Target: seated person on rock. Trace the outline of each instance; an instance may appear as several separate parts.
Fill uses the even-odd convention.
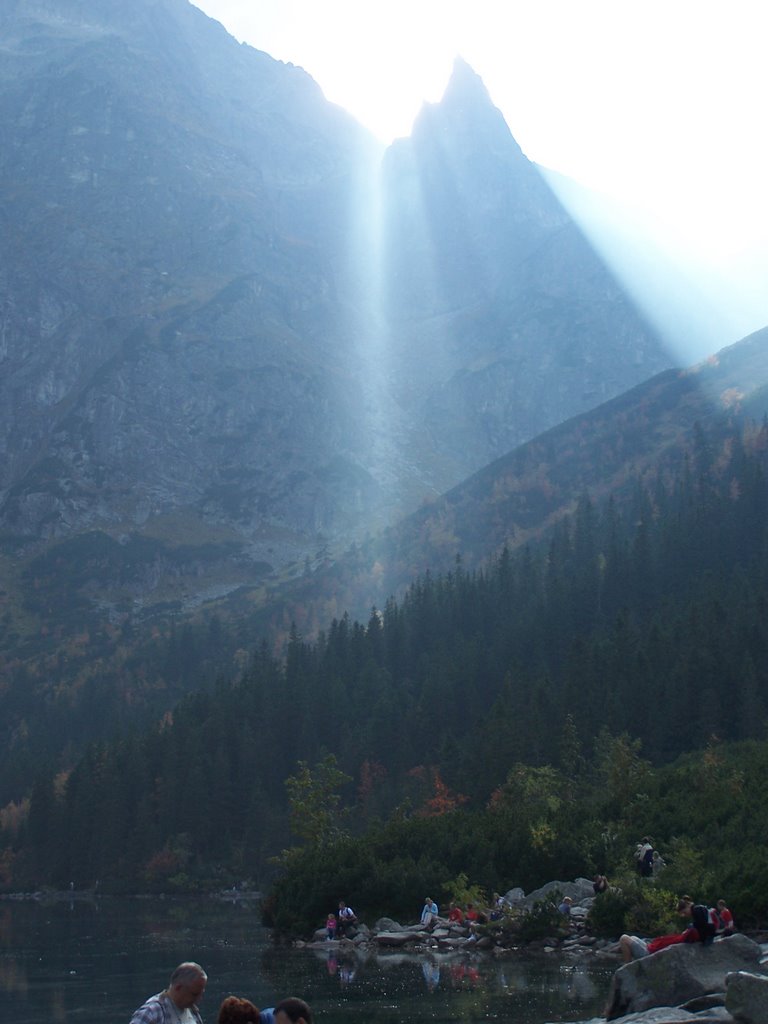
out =
[[[559,905],[558,910],[560,914],[567,918],[570,918],[572,905],[573,901],[571,897],[565,896]]]
[[[717,901],[717,914],[719,921],[719,926],[716,933],[721,936],[729,936],[734,934],[736,930],[733,915],[727,906],[725,900],[721,899]]]
[[[428,896],[425,899],[424,905],[422,909],[420,921],[422,928],[431,929],[437,921],[439,911],[436,903]]]
[[[683,916],[691,919],[691,924],[681,933],[662,936],[649,941],[634,935],[623,934],[619,941],[619,947],[624,963],[639,959],[675,944],[697,942],[708,943],[715,931],[710,932],[710,928],[714,928],[709,919],[712,912],[702,905],[694,905],[690,897],[684,897],[678,902],[677,911]],[[707,921],[703,921],[706,915]]]
[[[352,928],[357,923],[357,918],[351,907],[347,906],[343,900],[339,900],[338,918],[339,932],[346,935],[347,930]]]
[[[456,906],[452,901],[449,905],[449,909],[448,920],[449,924],[453,924],[460,925],[464,923],[464,914],[460,907]]]

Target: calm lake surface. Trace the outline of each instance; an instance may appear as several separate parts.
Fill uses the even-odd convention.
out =
[[[288,995],[300,995],[312,1005],[318,1023],[399,1024],[403,1022],[493,1021],[526,1024],[584,1019],[601,1013],[613,968],[581,962],[574,965],[552,956],[520,956],[498,960],[476,954],[335,956],[326,951],[274,949],[259,922],[258,907],[249,901],[228,902],[211,899],[101,899],[91,901],[79,899],[51,902],[0,900],[0,1024],[127,1024],[134,1009],[147,997],[163,989],[172,968],[185,959],[199,960],[210,976],[201,1008],[206,1024],[214,1024],[219,1003],[228,994],[244,995],[263,1008]]]

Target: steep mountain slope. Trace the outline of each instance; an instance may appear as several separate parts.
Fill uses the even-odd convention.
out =
[[[669,365],[667,357],[521,151],[475,73],[459,62],[442,103],[424,110],[411,140],[396,145],[378,174],[379,152],[363,129],[328,102],[305,72],[238,43],[185,0],[140,0],[121,6],[103,0],[13,0],[0,10],[0,318],[0,527],[10,554],[96,534],[95,553],[110,545],[133,552],[98,600],[125,609],[221,592],[388,523],[530,436]]]
[[[733,419],[760,422],[768,415],[768,327],[689,369],[667,371],[588,412],[573,418],[509,452],[434,501],[310,577],[296,581],[270,597],[259,621],[284,635],[293,620],[308,634],[326,627],[329,612],[365,617],[372,605],[383,607],[390,595],[400,593],[419,574],[450,571],[458,557],[468,570],[507,547],[511,550],[546,537],[563,517],[573,511],[584,492],[597,500],[611,493],[621,494],[629,479],[666,464],[678,465],[692,449],[698,427],[717,432],[720,422]]]
[[[716,440],[725,421],[760,420],[768,413],[768,328],[688,371],[667,371],[618,398],[569,421],[518,448],[394,527],[334,560],[327,556],[319,567],[308,566],[295,580],[241,589],[192,611],[170,603],[143,624],[125,609],[103,607],[118,585],[127,591],[148,565],[165,586],[178,569],[166,553],[135,537],[121,544],[103,533],[71,539],[20,564],[0,563],[15,585],[0,592],[0,655],[4,684],[0,694],[0,801],[20,796],[41,759],[75,751],[91,737],[107,735],[117,724],[163,714],[181,695],[216,678],[240,672],[264,640],[266,650],[295,649],[297,636],[311,637],[348,613],[364,621],[373,618],[370,607],[385,608],[391,595],[399,595],[418,575],[453,570],[458,556],[467,570],[504,549],[547,540],[587,491],[596,501],[611,493],[619,505],[631,506],[637,482],[647,473],[677,473],[699,443],[697,423]],[[198,559],[202,575],[204,553],[199,550],[179,556]],[[269,714],[289,713],[283,698]]]

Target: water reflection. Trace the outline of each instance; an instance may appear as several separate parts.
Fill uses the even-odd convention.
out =
[[[595,1015],[602,1007],[612,969],[598,966],[593,961],[567,962],[555,957],[529,957],[519,953],[500,959],[462,951],[413,953],[357,950],[356,955],[343,953],[336,946],[327,950],[317,948],[306,951],[307,957],[313,956],[320,975],[325,964],[325,982],[334,984],[343,1001],[334,1011],[334,1019],[351,1020],[354,1009],[376,1022],[389,1021],[388,1012],[397,1010],[401,1015],[391,1020],[404,1020],[427,1012],[431,1020],[473,1021],[492,1017],[521,1024],[535,1024],[543,1020],[571,1020]],[[421,1004],[426,997],[430,999],[429,1011]],[[264,957],[268,963],[274,954],[268,953]],[[326,1001],[333,1002],[330,992]]]
[[[364,1016],[368,1024],[394,1024],[426,1016],[433,1022],[496,1020],[525,1024],[590,1018],[601,1011],[611,970],[583,962],[568,964],[558,958],[512,956],[499,960],[478,954],[431,952],[421,954],[340,949],[288,950],[272,946],[259,923],[258,909],[254,904],[200,900],[102,900],[89,903],[66,900],[53,904],[0,902],[0,989],[4,1020],[25,1024],[128,1022],[134,1009],[150,995],[164,988],[172,968],[185,958],[202,962],[210,978],[202,1009],[205,1021],[214,1022],[220,1001],[228,994],[245,996],[260,1006],[269,1006],[287,995],[300,995],[313,1005],[318,1023],[355,1024]]]

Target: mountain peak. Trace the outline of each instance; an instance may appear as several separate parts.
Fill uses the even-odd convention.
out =
[[[453,69],[442,98],[438,103],[425,103],[416,119],[411,137],[418,147],[430,138],[450,136],[457,141],[464,140],[463,145],[474,151],[478,146],[493,152],[502,152],[516,160],[522,157],[522,152],[513,137],[500,110],[495,106],[481,77],[460,55],[454,59]]]
[[[443,103],[455,97],[470,98],[493,106],[490,96],[482,79],[468,63],[458,54],[454,60],[452,72],[443,97]]]

